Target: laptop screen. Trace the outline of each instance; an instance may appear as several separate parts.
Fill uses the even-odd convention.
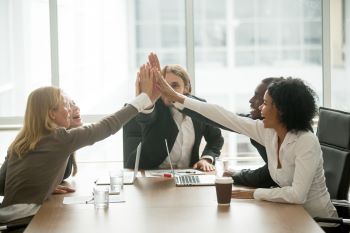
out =
[[[136,155],[134,169],[134,179],[136,178],[138,173],[139,163],[141,151],[142,144],[141,141],[137,147],[137,150]]]
[[[174,177],[175,177],[175,173],[172,163],[170,156],[170,154],[168,146],[167,139],[165,139],[165,144],[168,157],[169,162],[170,164],[171,172],[173,176]]]

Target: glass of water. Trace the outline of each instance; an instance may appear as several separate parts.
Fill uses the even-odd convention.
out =
[[[94,204],[96,209],[107,208],[108,208],[109,202],[109,190],[108,186],[95,186],[93,190],[94,198]]]
[[[216,177],[223,177],[224,175],[224,173],[228,173],[232,172],[236,161],[235,158],[231,157],[218,157],[215,159],[215,163]]]
[[[124,173],[123,169],[117,169],[119,170],[110,171],[110,190],[111,194],[121,194],[123,190],[124,174]]]

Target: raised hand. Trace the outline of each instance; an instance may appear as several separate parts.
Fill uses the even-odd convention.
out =
[[[139,96],[137,95],[141,94],[140,83],[140,72],[137,72],[137,75],[135,83],[135,96]]]
[[[153,87],[152,96],[151,98],[152,102],[156,102],[159,99],[161,95],[161,93],[158,87],[157,86],[157,81],[160,77],[161,79],[161,75],[160,71],[155,68],[153,68],[152,67],[151,72],[153,72]]]
[[[139,72],[138,73],[136,82],[135,86],[136,92],[137,95],[142,92],[146,93],[149,97],[153,103],[158,100],[160,96],[160,92],[158,88],[156,86],[156,78],[161,76],[159,71],[154,68],[151,68],[150,64],[145,64],[147,65],[142,65]]]
[[[152,68],[156,68],[159,72],[161,72],[161,68],[158,57],[157,56],[155,53],[150,53],[148,57],[149,64],[150,64]]]
[[[139,92],[141,92],[146,93],[149,97],[150,98],[152,97],[153,87],[154,82],[153,72],[151,72],[151,69],[149,65],[142,65],[140,68],[138,75],[139,83]]]
[[[157,87],[161,93],[162,96],[166,98],[171,102],[176,102],[183,103],[185,99],[186,98],[182,95],[173,90],[171,86],[166,82],[164,78],[160,76],[161,77],[157,77]]]

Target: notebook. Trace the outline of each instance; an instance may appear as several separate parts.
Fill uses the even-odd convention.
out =
[[[175,173],[170,156],[170,155],[166,138],[165,141],[166,149],[170,166],[172,174],[174,178],[175,184],[177,186],[206,186],[215,185],[215,175],[182,175],[178,173]]]
[[[139,170],[139,165],[141,150],[141,141],[137,147],[136,156],[135,160],[134,171],[132,172],[128,171],[124,171],[124,176],[123,183],[126,184],[133,184],[135,180],[139,173],[138,168]],[[95,181],[96,185],[109,185],[110,183],[109,177],[102,177],[98,179]]]

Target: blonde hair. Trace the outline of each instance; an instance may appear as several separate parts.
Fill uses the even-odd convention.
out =
[[[10,154],[17,154],[20,158],[29,151],[34,149],[39,140],[44,136],[48,134],[58,127],[54,122],[53,122],[49,116],[50,111],[55,110],[64,97],[61,89],[54,87],[41,87],[31,92],[28,98],[27,103],[26,110],[24,118],[24,123],[22,128],[12,143],[9,148]]]
[[[177,64],[173,64],[169,65],[166,65],[162,70],[162,74],[164,78],[166,75],[166,73],[171,73],[177,76],[183,80],[185,86],[188,90],[189,93],[191,93],[191,86],[190,77],[186,70],[184,68]]]

